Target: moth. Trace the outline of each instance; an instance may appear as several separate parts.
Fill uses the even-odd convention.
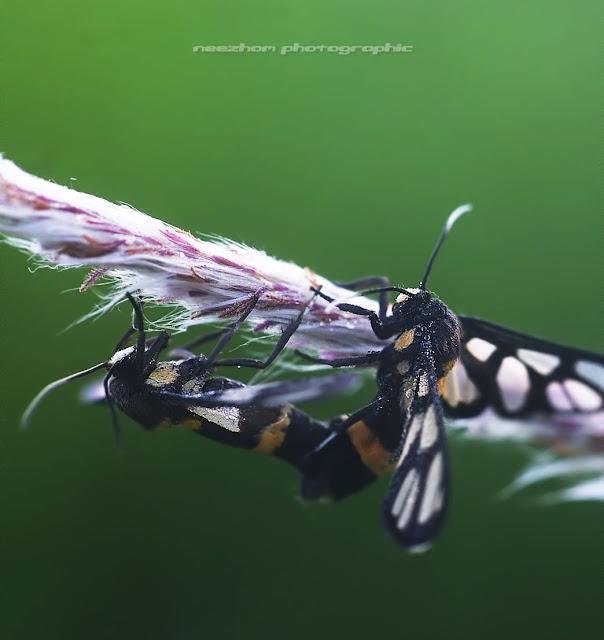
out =
[[[389,341],[383,348],[360,355],[332,359],[320,358],[298,351],[306,359],[333,367],[376,366],[377,392],[371,402],[345,419],[308,458],[307,465],[317,468],[328,463],[330,447],[342,436],[363,433],[366,460],[378,476],[394,467],[382,512],[385,527],[395,542],[415,552],[428,547],[443,526],[450,498],[450,477],[445,428],[445,418],[469,420],[485,414],[510,420],[575,421],[599,415],[604,405],[604,356],[528,336],[476,318],[455,315],[445,304],[426,290],[426,282],[435,258],[449,230],[466,208],[460,208],[450,216],[431,256],[423,278],[417,290],[388,286],[384,278],[367,278],[340,286],[355,289],[377,283],[384,286],[363,291],[361,295],[380,294],[379,311],[347,303],[336,304],[341,311],[367,317],[376,338]],[[388,294],[392,290],[400,294],[389,311]]]

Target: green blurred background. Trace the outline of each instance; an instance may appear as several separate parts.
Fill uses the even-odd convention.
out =
[[[416,285],[446,215],[460,203],[473,202],[476,211],[459,222],[433,272],[430,285],[453,309],[584,348],[601,350],[601,223],[597,171],[598,3],[583,1],[440,2],[315,0],[230,2],[181,0],[169,3],[2,0],[0,4],[0,149],[28,172],[116,201],[122,201],[188,230],[225,235],[339,280],[380,273],[405,286]],[[379,508],[386,481],[336,506],[301,506],[295,498],[296,475],[283,464],[219,446],[178,430],[149,435],[124,418],[125,452],[116,452],[106,412],[77,402],[77,385],[57,391],[39,410],[28,433],[17,431],[19,416],[35,392],[48,381],[103,360],[128,321],[126,308],[64,331],[96,302],[95,293],[76,294],[85,272],[29,271],[25,256],[3,246],[1,279],[2,361],[2,572],[4,638],[347,638],[532,638],[601,637],[602,509],[597,503],[534,507],[520,500],[498,501],[496,495],[528,461],[527,450],[519,445],[452,442],[454,501],[448,528],[430,553],[411,557],[393,546],[380,527]],[[412,54],[193,54],[192,46],[234,44],[413,44]],[[360,399],[340,398],[310,410],[321,417],[351,409]]]

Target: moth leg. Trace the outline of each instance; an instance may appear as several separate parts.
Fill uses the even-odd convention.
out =
[[[136,360],[137,368],[142,372],[145,352],[145,345],[146,339],[144,327],[143,307],[140,298],[135,299],[130,292],[126,292],[126,296],[133,308],[133,315],[132,330],[138,332],[136,351]]]
[[[377,363],[381,352],[379,351],[371,352],[365,355],[359,356],[353,356],[345,358],[326,359],[314,357],[299,350],[295,350],[296,354],[305,359],[315,363],[328,365],[334,367],[356,366],[363,365],[371,365]]]
[[[338,422],[333,422],[329,425],[333,428],[327,437],[316,446],[311,452],[307,454],[305,464],[312,465],[314,456],[318,455],[325,447],[337,437],[348,429],[352,425],[360,421],[366,416],[371,413],[379,406],[379,402],[375,400]]]
[[[148,377],[155,368],[160,354],[166,347],[170,338],[170,333],[164,331],[146,343],[147,351],[146,355],[148,362],[143,374],[144,378]]]
[[[132,322],[130,326],[117,343],[113,352],[114,354],[123,349],[126,348],[132,336],[139,331],[139,323],[138,316],[142,317],[142,313],[143,303],[139,297],[135,298],[128,292],[124,295],[129,301],[133,308]]]
[[[113,351],[114,354],[126,348],[132,336],[136,333],[136,329],[131,326],[123,335],[117,343]]]
[[[237,326],[222,338],[208,358],[209,362],[216,366],[229,366],[246,367],[259,369],[263,369],[267,367],[272,363],[285,347],[292,336],[300,326],[306,311],[311,304],[315,297],[319,294],[319,290],[314,290],[314,295],[303,307],[296,318],[286,326],[282,333],[273,350],[265,360],[238,358],[230,358],[218,360],[213,360],[236,329],[240,325],[244,318],[237,321]],[[246,313],[249,315],[251,309]]]
[[[207,359],[208,366],[214,365],[218,364],[217,357],[231,339],[235,333],[255,308],[260,298],[261,294],[257,291],[251,298],[240,317],[228,327],[216,344]]]
[[[384,276],[371,276],[344,283],[334,283],[338,286],[356,291],[357,291],[371,287],[378,287],[383,290],[379,292],[378,303],[379,301],[379,310],[378,315],[382,320],[386,318],[389,301],[388,291],[387,289],[390,284],[388,278]]]
[[[196,338],[181,347],[171,350],[169,356],[174,358],[186,360],[191,359],[200,358],[205,361],[205,356],[195,354],[192,350],[199,346],[216,338],[224,334],[231,329],[231,325],[229,325]]]
[[[143,304],[139,297],[135,299],[130,292],[126,292],[126,296],[133,308],[133,316],[132,327],[124,335],[118,343],[119,348],[134,332],[138,333],[136,348],[136,358],[137,368],[146,376],[155,368],[159,355],[165,348],[169,341],[170,335],[165,331],[147,342],[144,327]],[[143,366],[146,350],[148,362],[143,373]]]
[[[375,335],[380,339],[388,339],[397,333],[398,327],[397,319],[387,315],[387,309],[388,299],[386,294],[390,291],[396,291],[408,294],[407,290],[395,287],[383,287],[385,288],[372,289],[358,292],[362,295],[373,293],[377,293],[386,297],[380,299],[380,303],[379,316],[375,311],[367,309],[358,305],[344,303],[340,303],[336,305],[338,309],[354,314],[368,317]],[[315,294],[330,302],[334,302],[334,298],[322,293],[318,290],[311,287]],[[381,306],[385,304],[384,308]]]
[[[187,343],[180,348],[183,352],[191,352],[197,347],[203,344],[221,336],[227,332],[233,327],[230,325],[216,330],[198,337],[191,341]]]

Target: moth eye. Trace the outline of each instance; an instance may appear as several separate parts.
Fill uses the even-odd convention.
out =
[[[526,398],[530,390],[530,381],[527,369],[520,361],[510,356],[503,359],[496,377],[497,384],[499,385],[502,401],[506,409],[511,412],[515,412],[522,408],[525,403]]]

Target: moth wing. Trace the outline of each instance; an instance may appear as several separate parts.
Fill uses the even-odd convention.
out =
[[[395,542],[413,551],[422,551],[428,547],[443,525],[449,500],[449,466],[443,412],[438,391],[437,380],[432,359],[419,369],[414,380],[415,393],[407,411],[401,444],[401,453],[383,504],[383,516],[384,526]]]
[[[159,391],[158,396],[168,404],[187,406],[209,407],[228,406],[248,406],[253,405],[265,407],[273,407],[288,403],[299,403],[316,399],[335,394],[349,392],[357,388],[360,382],[359,377],[353,374],[336,374],[314,378],[284,381],[257,385],[250,385],[206,393],[188,394]]]
[[[535,415],[552,416],[561,414],[588,415],[602,410],[604,406],[604,355],[561,345],[524,334],[475,318],[459,316],[462,332],[461,357],[450,373],[443,394],[444,411],[452,418],[475,417],[488,407],[501,417],[514,418],[529,418]]]

